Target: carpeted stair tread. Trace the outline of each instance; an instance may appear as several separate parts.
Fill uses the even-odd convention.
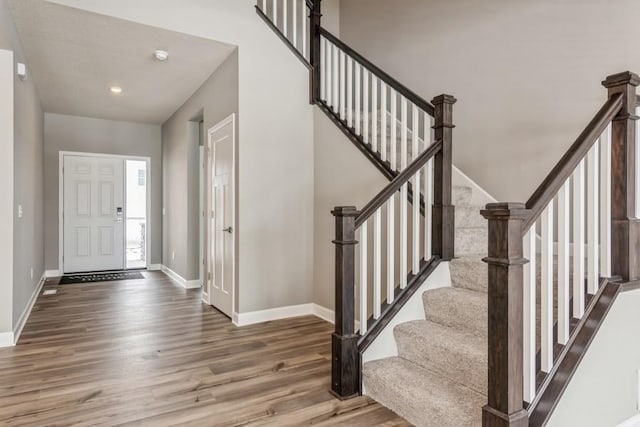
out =
[[[391,409],[418,427],[469,427],[481,425],[481,408],[486,403],[486,399],[483,395],[401,358],[393,357],[366,363],[363,367],[364,385],[369,396]]]
[[[488,279],[487,264],[482,261],[482,255],[477,256],[456,258],[450,262],[450,269],[452,285],[457,288],[463,288],[475,291],[484,292],[488,292]]]
[[[487,343],[486,339],[430,321],[418,320],[399,324],[394,329],[394,334],[398,347],[399,356],[427,369],[438,373],[448,379],[466,386],[482,394],[486,394],[487,386]]]
[[[478,206],[455,205],[455,225],[456,229],[461,228],[478,227],[484,227],[486,228],[488,224],[486,219],[480,215],[480,211],[482,208]]]
[[[423,295],[423,301],[425,309],[426,320],[437,323],[482,337],[486,337],[487,331],[488,302],[486,293],[456,288],[439,288],[426,291]]]
[[[486,226],[482,227],[468,227],[470,228],[458,227],[455,231],[455,255],[459,257],[475,255],[479,255],[486,256],[488,245],[488,230]]]

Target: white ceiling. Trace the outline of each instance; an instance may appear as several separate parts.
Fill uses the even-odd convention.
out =
[[[10,0],[11,9],[27,57],[30,78],[34,78],[45,112],[129,121],[160,124],[165,122],[221,64],[236,47],[231,45],[88,12],[39,0]],[[170,59],[161,63],[152,57],[156,49],[168,50]],[[108,89],[114,85],[122,87],[123,91],[121,95],[112,95]]]

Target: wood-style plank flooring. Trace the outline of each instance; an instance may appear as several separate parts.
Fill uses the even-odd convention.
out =
[[[39,296],[31,316],[16,347],[0,349],[0,426],[104,426],[131,425],[160,426],[299,426],[303,425],[382,426],[408,426],[407,422],[365,397],[342,402],[330,396],[330,341],[331,325],[314,317],[304,317],[240,328],[233,326],[228,318],[200,302],[200,291],[186,291],[159,272],[145,272],[146,279],[106,283],[57,286],[55,281],[48,282],[45,287],[59,289],[56,296]]]

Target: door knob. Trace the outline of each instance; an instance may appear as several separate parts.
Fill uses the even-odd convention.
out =
[[[228,232],[229,234],[233,233],[233,228],[231,227],[227,227],[228,228],[225,228],[221,231],[225,232]]]

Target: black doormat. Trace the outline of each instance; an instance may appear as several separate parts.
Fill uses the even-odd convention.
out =
[[[58,284],[63,285],[67,284],[88,283],[114,281],[140,279],[144,279],[144,276],[138,271],[117,271],[113,272],[90,274],[64,275]]]

